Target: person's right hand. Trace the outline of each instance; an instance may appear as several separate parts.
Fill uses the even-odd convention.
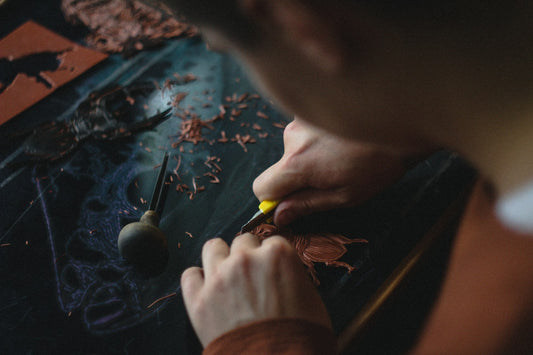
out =
[[[299,217],[315,212],[356,205],[375,195],[402,175],[406,170],[403,157],[383,148],[374,145],[357,142],[338,137],[304,122],[297,118],[286,127],[284,134],[285,153],[279,161],[264,172],[254,181],[253,190],[259,200],[282,200],[275,211],[274,222],[279,225],[287,225]]]
[[[287,239],[280,236],[272,236],[261,242],[258,237],[249,233],[235,237],[230,248],[220,237],[205,242],[202,251],[203,269],[198,267],[190,267],[182,273],[181,282],[184,302],[192,324],[200,340],[204,347],[220,336],[236,328],[259,321],[277,319],[295,319],[304,320],[331,329],[331,322],[326,308],[310,279],[294,248]]]

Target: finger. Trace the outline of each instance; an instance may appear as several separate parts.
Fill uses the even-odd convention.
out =
[[[279,200],[293,192],[306,187],[307,176],[303,173],[304,169],[297,171],[296,168],[288,164],[288,159],[284,156],[282,159],[270,167],[266,170],[254,180],[253,187],[254,194],[255,194],[259,201],[270,200]]]
[[[187,310],[188,310],[192,300],[196,299],[204,283],[204,277],[202,268],[198,267],[191,267],[186,269],[181,276],[181,285],[182,293]]]
[[[222,261],[223,262],[229,255],[229,246],[225,241],[220,238],[215,238],[207,241],[204,245],[202,251],[202,262],[204,269],[204,276],[206,280],[215,272]]]
[[[348,192],[340,190],[335,190],[305,189],[292,194],[284,199],[278,206],[275,211],[274,220],[275,224],[280,226],[287,225],[304,216],[317,212],[329,210],[334,208],[345,207],[356,203],[350,199]]]
[[[262,241],[261,245],[262,247],[274,245],[282,245],[292,247],[289,241],[285,238],[279,235],[274,235],[272,236],[267,238]]]
[[[294,166],[295,159],[292,159],[294,150],[305,150],[301,145],[308,140],[301,128],[302,125],[296,117],[293,121],[286,126],[283,136],[285,153],[281,159],[266,170],[256,178],[253,184],[253,190],[256,196],[260,201],[267,200],[278,200],[292,192],[304,187],[305,177],[302,167]]]
[[[285,260],[292,258],[292,257],[297,258],[295,249],[287,239],[283,237],[278,235],[274,235],[264,240],[261,245],[263,255],[267,255],[270,260],[274,260],[277,265],[280,260]]]
[[[236,237],[231,244],[230,253],[234,253],[236,252],[254,249],[260,246],[260,242],[258,237],[250,233],[246,233]]]

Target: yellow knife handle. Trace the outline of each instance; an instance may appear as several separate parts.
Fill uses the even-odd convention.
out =
[[[280,201],[276,200],[265,200],[261,202],[259,206],[259,210],[264,214],[267,214],[274,210],[276,208]]]

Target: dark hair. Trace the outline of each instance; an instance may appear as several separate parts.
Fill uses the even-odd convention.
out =
[[[412,31],[422,34],[426,31],[431,32],[435,30],[450,34],[454,31],[461,33],[473,32],[478,33],[482,32],[489,37],[491,33],[496,33],[502,24],[509,20],[509,15],[517,10],[518,5],[512,0],[505,1],[501,0],[300,0],[311,5],[327,6],[340,5],[354,6],[354,11],[363,8],[371,14],[390,22],[407,31]],[[208,25],[216,28],[236,41],[251,43],[258,35],[256,26],[241,12],[236,0],[145,0],[151,2],[162,2],[168,5],[172,10],[185,17],[187,21],[200,26]]]
[[[200,26],[208,26],[216,28],[232,39],[243,42],[250,42],[255,38],[256,32],[256,28],[245,15],[241,12],[240,7],[236,5],[237,0],[145,0],[146,2],[157,5],[162,3],[166,5],[179,17],[192,24]]]

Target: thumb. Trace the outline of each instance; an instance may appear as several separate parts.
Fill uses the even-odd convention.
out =
[[[194,308],[193,306],[194,300],[198,299],[198,295],[203,286],[204,282],[204,277],[202,268],[198,267],[190,267],[184,271],[181,277],[181,285],[182,293],[185,305],[189,313]]]

